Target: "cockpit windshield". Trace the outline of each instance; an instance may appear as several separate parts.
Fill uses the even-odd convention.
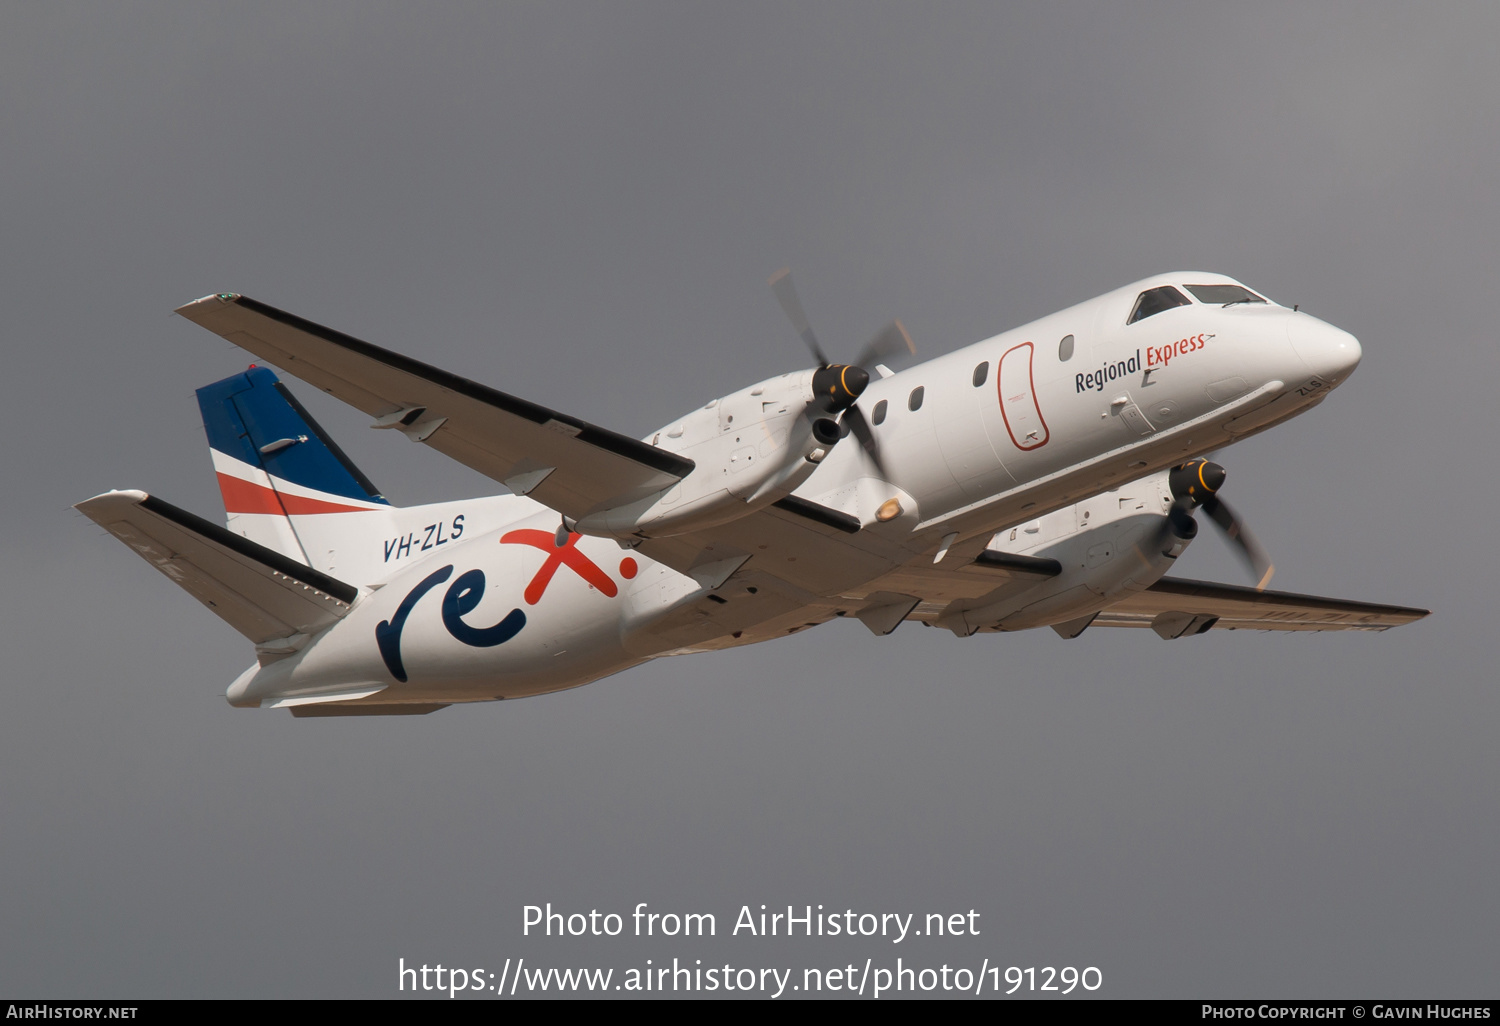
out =
[[[1211,285],[1186,285],[1187,290],[1201,302],[1207,304],[1219,304],[1225,306],[1238,303],[1267,303],[1265,299],[1239,285],[1229,284],[1215,284]]]
[[[1170,285],[1150,289],[1140,294],[1126,324],[1131,324],[1169,309],[1180,306],[1190,305],[1191,301],[1175,288]]]

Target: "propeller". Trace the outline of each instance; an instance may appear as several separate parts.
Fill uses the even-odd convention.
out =
[[[802,339],[818,360],[820,368],[831,366],[831,362],[822,349],[818,342],[803,308],[791,278],[790,268],[784,268],[771,277],[769,283],[775,296]]]
[[[872,426],[856,403],[871,380],[865,365],[900,355],[914,354],[915,347],[900,320],[893,321],[873,337],[861,350],[854,364],[836,364],[829,358],[817,339],[792,281],[790,270],[783,268],[768,281],[774,294],[795,329],[818,363],[812,382],[814,397],[810,404],[829,414],[842,414],[838,422],[840,438],[846,429],[853,433],[881,476],[889,478],[879,454],[879,446]],[[820,420],[814,424],[814,432],[822,442],[825,434],[818,434]]]
[[[915,354],[915,347],[907,331],[899,320],[893,320],[867,343],[856,358],[856,363],[861,366],[888,359]]]
[[[1217,494],[1227,475],[1222,466],[1204,458],[1198,458],[1173,468],[1169,475],[1169,487],[1175,499],[1167,515],[1173,529],[1183,540],[1190,540],[1196,533],[1196,525],[1192,516],[1193,510],[1201,508],[1224,533],[1239,557],[1246,563],[1256,581],[1256,590],[1263,591],[1274,573],[1274,567],[1268,554],[1255,539],[1242,520]]]

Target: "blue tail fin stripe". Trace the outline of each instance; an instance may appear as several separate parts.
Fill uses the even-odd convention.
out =
[[[294,484],[325,493],[375,503],[388,504],[386,500],[267,368],[256,367],[196,390],[210,447]],[[286,438],[294,443],[264,454],[260,450]]]

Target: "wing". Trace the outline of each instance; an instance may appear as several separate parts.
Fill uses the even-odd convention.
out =
[[[1297,631],[1360,630],[1381,631],[1427,617],[1429,610],[1271,591],[1183,579],[1163,578],[1146,590],[1131,595],[1099,613],[1090,626],[1127,627],[1149,627],[1167,639],[1195,635],[1211,629],[1240,629]]]
[[[373,426],[397,429],[512,489],[576,519],[594,510],[633,501],[672,485],[695,468],[691,460],[513,396],[343,334],[246,297],[227,293],[206,297],[177,309],[177,313],[377,419]]]

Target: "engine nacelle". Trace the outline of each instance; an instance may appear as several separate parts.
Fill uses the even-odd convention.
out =
[[[842,433],[841,425],[813,401],[813,370],[781,375],[713,401],[650,437],[651,444],[694,460],[696,469],[675,485],[634,502],[592,513],[579,519],[575,529],[581,533],[624,540],[666,537],[733,520],[787,496],[806,480]]]
[[[978,630],[1011,631],[1064,624],[1088,617],[1118,600],[1122,594],[1144,590],[1165,574],[1192,539],[1198,527],[1190,516],[1173,516],[1173,496],[1166,471],[1101,494],[996,535],[989,548],[1012,553],[1054,559],[1062,565],[1061,573],[1023,592],[1002,597],[995,602],[947,615],[939,623],[961,634]]]

